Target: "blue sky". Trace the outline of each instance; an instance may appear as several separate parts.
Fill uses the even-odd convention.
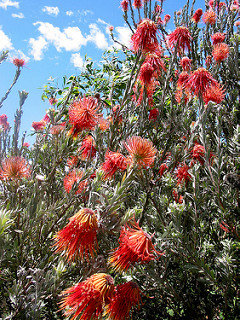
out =
[[[41,120],[49,106],[48,102],[41,101],[42,87],[47,83],[49,78],[52,77],[57,80],[60,86],[64,75],[78,74],[82,68],[85,54],[95,62],[99,62],[104,51],[113,45],[108,30],[109,25],[114,26],[114,37],[127,45],[130,38],[130,32],[124,23],[120,6],[120,0],[43,0],[39,1],[35,0],[0,0],[0,51],[9,50],[10,59],[0,65],[0,98],[4,95],[14,76],[16,68],[11,62],[11,58],[24,58],[27,62],[18,81],[1,109],[0,114],[6,113],[12,127],[15,110],[18,106],[18,90],[25,90],[30,93],[25,103],[21,129],[30,132],[32,122]],[[170,13],[181,8],[185,3],[185,1],[166,0],[164,4],[164,13]],[[197,1],[195,8],[197,9],[203,1]]]

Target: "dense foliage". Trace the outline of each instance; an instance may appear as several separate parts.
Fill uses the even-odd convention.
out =
[[[49,100],[51,106],[43,120],[34,122],[36,141],[31,147],[24,142],[25,135],[19,143],[19,130],[23,105],[28,93],[20,92],[20,106],[16,113],[14,131],[11,137],[6,115],[0,116],[1,133],[0,140],[1,171],[0,250],[0,316],[4,319],[63,319],[65,315],[73,318],[78,315],[80,319],[125,319],[175,319],[238,319],[240,313],[239,280],[240,226],[239,221],[240,155],[239,65],[239,5],[237,1],[225,2],[211,1],[201,10],[188,3],[172,18],[168,15],[162,16],[162,2],[122,0],[121,4],[125,21],[132,31],[131,49],[122,44],[121,50],[106,51],[99,69],[87,58],[82,74],[64,78],[61,88],[52,81],[44,87],[43,99]],[[170,18],[174,21],[173,31],[168,34]],[[19,74],[24,62],[18,60],[16,66]],[[110,30],[114,40],[114,27]]]

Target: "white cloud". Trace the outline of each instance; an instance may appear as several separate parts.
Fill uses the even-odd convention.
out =
[[[80,55],[80,53],[74,53],[76,54],[72,54],[71,57],[70,62],[74,64],[73,65],[77,68],[82,69],[84,66],[84,61]]]
[[[10,7],[14,7],[19,8],[19,2],[15,1],[7,0],[2,0],[0,3],[0,7],[6,10],[8,6]]]
[[[72,16],[73,15],[73,11],[69,10],[70,11],[66,11],[66,15],[68,16]]]
[[[98,18],[97,22],[105,25],[109,25],[109,23],[108,23],[103,20],[99,18]]]
[[[127,27],[116,27],[115,30],[117,31],[118,35],[116,38],[116,40],[117,40],[122,44],[128,47],[130,47],[130,42],[132,34],[131,30]]]
[[[48,15],[57,16],[59,13],[59,9],[58,7],[54,7],[44,6],[45,7],[41,10],[44,12],[48,14]]]
[[[108,47],[108,43],[104,34],[98,27],[96,24],[91,24],[89,25],[90,31],[90,35],[87,37],[89,41],[93,42],[97,47],[97,48],[102,49],[107,49]]]
[[[14,14],[13,12],[12,16],[13,18],[17,18],[21,19],[24,18],[24,14],[22,13]]]
[[[30,38],[29,43],[31,47],[30,54],[33,56],[34,60],[42,60],[43,56],[43,51],[47,49],[48,44],[46,40],[41,36],[39,36],[38,39],[36,39]]]
[[[0,29],[0,51],[6,50],[10,50],[13,49],[13,46],[10,38]]]
[[[67,51],[79,51],[82,45],[86,45],[87,41],[87,40],[82,34],[81,30],[77,27],[71,27],[65,28],[62,32],[58,27],[54,27],[52,24],[43,22],[37,22],[33,25],[38,25],[38,29],[41,34],[44,38],[46,40],[51,43],[56,47],[57,51],[61,51],[61,49],[65,49]]]

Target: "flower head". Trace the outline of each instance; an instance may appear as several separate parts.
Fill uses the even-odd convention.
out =
[[[162,71],[162,70],[166,71],[165,65],[162,59],[161,60],[161,56],[162,52],[161,49],[159,49],[154,52],[151,52],[147,54],[145,59],[144,63],[148,63],[154,68],[154,72],[156,77],[161,75]]]
[[[177,169],[176,174],[178,182],[179,185],[182,181],[183,181],[187,182],[186,183],[191,180],[191,176],[188,171],[189,170],[189,166],[188,165],[184,163],[185,164],[181,164]]]
[[[219,85],[218,86],[214,85],[210,85],[203,94],[203,99],[206,105],[210,101],[214,102],[217,104],[219,104],[224,100],[225,96],[225,92],[224,88]]]
[[[225,43],[219,43],[215,45],[214,45],[212,53],[213,57],[217,63],[219,63],[227,58],[229,54],[229,48],[227,44]]]
[[[180,62],[181,67],[182,65],[183,71],[189,71],[191,68],[191,64],[192,60],[185,56],[186,57],[183,57],[180,61]]]
[[[84,160],[89,160],[95,157],[96,153],[95,143],[91,135],[86,136],[82,142],[81,146],[79,150],[80,153],[81,151],[81,159]]]
[[[35,131],[43,131],[44,127],[45,129],[46,123],[46,121],[45,123],[42,119],[41,121],[32,122],[32,126]]]
[[[122,0],[121,3],[120,2],[123,11],[126,12],[128,11],[128,0]]]
[[[206,25],[207,24],[214,25],[216,22],[217,14],[216,16],[215,10],[214,12],[211,8],[210,10],[206,11],[203,15],[202,19]]]
[[[164,23],[166,24],[170,21],[171,17],[169,14],[166,14],[164,17]]]
[[[135,0],[133,1],[133,5],[136,9],[140,9],[142,6],[142,0]]]
[[[149,121],[156,121],[159,113],[159,110],[156,108],[152,109],[151,109],[149,113]]]
[[[197,9],[192,17],[192,21],[195,21],[193,22],[198,23],[200,20],[203,13],[202,9],[200,8],[198,9]]]
[[[185,85],[189,79],[190,75],[185,71],[184,71],[180,73],[178,77],[177,83],[177,87],[181,88],[185,87]]]
[[[66,296],[62,299],[61,306],[61,310],[66,308],[65,315],[67,317],[71,317],[72,320],[77,318],[81,320],[96,320],[102,318],[103,308],[105,304],[109,302],[113,295],[114,289],[114,282],[113,278],[109,275],[104,273],[97,273],[99,274],[94,274],[90,277],[74,286],[69,288],[62,293]]]
[[[64,181],[64,187],[67,193],[70,193],[75,184],[79,185],[75,193],[78,194],[83,193],[87,186],[87,181],[85,180],[81,181],[82,178],[84,174],[83,171],[74,169],[71,171],[65,176]]]
[[[31,170],[27,162],[24,158],[20,157],[17,157],[13,156],[2,161],[1,166],[2,164],[1,175],[2,177],[7,180],[21,180],[24,178],[29,178],[30,176]]]
[[[25,60],[24,59],[14,58],[13,61],[12,61],[15,66],[19,68],[24,66],[25,64]]]
[[[164,173],[168,168],[167,164],[166,163],[162,163],[160,166],[159,173],[160,177],[162,177]]]
[[[147,85],[151,84],[152,78],[155,70],[154,69],[152,65],[148,62],[144,62],[141,66],[139,73],[138,78],[141,82],[143,85]]]
[[[123,171],[127,169],[127,160],[121,153],[117,152],[113,152],[108,150],[105,155],[105,162],[102,164],[101,169],[103,170],[104,174],[104,179],[108,179],[113,177],[117,170],[119,170]]]
[[[73,126],[74,128],[79,130],[79,131],[87,129],[88,130],[93,130],[97,124],[98,120],[98,116],[97,112],[98,108],[97,104],[97,100],[91,97],[87,97],[85,96],[74,102],[73,103],[70,107],[68,112],[69,114],[69,121]]]
[[[137,165],[139,168],[143,167],[147,167],[152,165],[155,159],[155,156],[157,151],[153,145],[152,142],[139,136],[134,136],[132,137],[131,137],[126,140],[125,147],[129,153],[130,154],[130,158],[132,163]]]
[[[132,281],[122,284],[118,285],[111,301],[106,307],[106,311],[105,314],[109,317],[106,319],[111,320],[124,320],[129,318],[130,311],[137,306],[141,305],[141,295],[142,293],[136,283]]]
[[[50,133],[53,135],[58,135],[63,132],[66,126],[66,122],[62,122],[64,123],[53,125],[50,129]]]
[[[112,254],[109,260],[110,264],[112,265],[114,270],[121,272],[122,271],[127,271],[128,269],[133,267],[135,263],[139,263],[144,264],[156,259],[156,255],[161,255],[155,248],[151,240],[152,236],[150,236],[140,228],[139,224],[135,220],[129,225],[127,224],[123,227],[121,229],[119,241],[119,246]]]
[[[84,208],[77,212],[74,216],[69,219],[69,223],[61,230],[56,234],[54,238],[55,242],[54,246],[58,247],[55,252],[64,252],[69,262],[70,261],[79,258],[82,262],[85,258],[88,262],[90,256],[93,257],[95,251],[97,246],[97,240],[98,220],[96,215],[92,209]]]
[[[159,44],[157,38],[157,27],[153,20],[147,19],[143,19],[139,24],[136,30],[131,39],[133,50],[135,52],[141,51],[146,52],[152,52],[156,50],[158,48]]]
[[[24,147],[28,148],[30,145],[28,142],[24,142],[23,144],[23,148]]]
[[[212,41],[213,41],[213,45],[215,45],[224,41],[225,39],[226,34],[224,33],[216,32],[218,33],[214,33],[211,37]]]
[[[203,95],[207,88],[208,88],[211,86],[219,86],[218,82],[215,80],[210,72],[204,68],[201,67],[193,72],[189,77],[188,81],[185,84],[186,87],[190,89],[195,95],[201,94]]]
[[[54,105],[59,101],[55,98],[50,98],[49,101],[50,105]]]
[[[168,37],[168,42],[169,46],[173,51],[177,46],[177,50],[178,54],[181,54],[185,52],[185,49],[188,49],[190,52],[190,43],[192,38],[188,28],[184,27],[177,27]]]

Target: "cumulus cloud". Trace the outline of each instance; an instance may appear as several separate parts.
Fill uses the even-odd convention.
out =
[[[19,8],[19,2],[15,1],[7,0],[2,0],[0,3],[0,7],[6,10],[8,6],[9,7],[14,7]]]
[[[132,34],[131,30],[127,27],[121,27],[119,26],[115,28],[116,31],[118,35],[117,35],[116,39],[122,44],[128,47],[130,47],[130,42]]]
[[[13,49],[13,46],[10,38],[0,29],[0,51],[6,50],[10,50]]]
[[[80,53],[74,53],[76,54],[72,54],[71,57],[70,62],[74,64],[73,65],[77,68],[82,69],[84,66],[84,61],[80,55]]]
[[[51,43],[56,47],[57,51],[61,51],[61,49],[65,49],[67,51],[79,51],[82,45],[86,45],[87,41],[87,40],[82,34],[81,30],[77,27],[71,27],[65,28],[62,32],[58,27],[54,27],[52,24],[45,22],[37,22],[33,25],[37,25],[39,31],[44,39]]]
[[[13,12],[12,16],[13,18],[17,18],[21,19],[24,18],[24,14],[22,13],[14,14]]]
[[[90,35],[87,37],[89,41],[93,42],[97,47],[97,48],[102,49],[107,49],[108,47],[108,43],[104,34],[98,27],[95,23],[89,25],[90,31]]]
[[[73,15],[73,11],[69,10],[70,11],[66,11],[66,15],[68,16],[72,16]]]
[[[41,61],[43,57],[43,52],[47,49],[48,45],[47,41],[41,36],[39,36],[38,39],[36,39],[30,38],[29,43],[29,44],[31,47],[30,54],[33,56],[34,60]]]
[[[44,6],[42,9],[42,11],[48,14],[48,15],[57,16],[59,13],[59,8],[57,7]]]

